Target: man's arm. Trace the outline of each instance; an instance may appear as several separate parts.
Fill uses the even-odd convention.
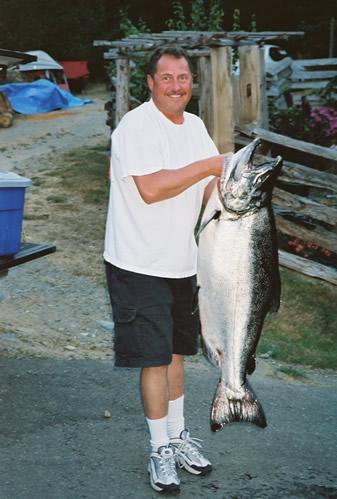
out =
[[[134,181],[143,200],[148,204],[153,203],[174,197],[201,180],[209,176],[214,176],[219,177],[222,171],[224,159],[224,155],[217,155],[217,156],[194,162],[186,166],[176,169],[170,170],[164,169],[147,175],[137,176],[133,176]]]

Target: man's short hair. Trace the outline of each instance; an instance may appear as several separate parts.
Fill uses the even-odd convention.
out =
[[[148,61],[147,73],[153,77],[156,72],[157,68],[157,64],[159,60],[162,56],[167,55],[178,59],[185,58],[188,63],[190,71],[192,72],[191,62],[190,61],[187,52],[182,48],[174,46],[163,46],[165,47],[160,47],[155,50],[150,57]]]

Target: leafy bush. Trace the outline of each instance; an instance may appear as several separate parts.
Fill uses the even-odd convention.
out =
[[[337,77],[333,77],[324,88],[313,93],[318,94],[323,102],[323,106],[319,107],[311,107],[306,98],[302,98],[302,104],[283,109],[278,108],[272,103],[269,110],[270,126],[273,131],[298,139],[328,147],[337,144],[337,102],[336,98],[337,92]]]
[[[281,109],[273,106],[270,108],[269,115],[270,127],[272,131],[298,139],[317,143],[321,139],[322,131],[321,129],[316,129],[312,130],[310,126],[310,118],[301,106],[293,106],[289,108]]]
[[[143,102],[148,98],[148,90],[145,77],[146,71],[146,59],[143,57],[137,57],[132,60],[130,64],[130,94],[137,104]],[[120,28],[124,37],[128,37],[132,35],[139,35],[150,31],[143,19],[139,18],[137,25],[133,23],[129,17],[126,9],[120,9]],[[116,70],[115,63],[111,63],[108,68],[108,72],[113,82],[116,75]]]
[[[336,110],[337,110],[337,102],[336,98],[337,92],[337,76],[333,77],[324,88],[317,91],[317,93],[324,101],[326,106],[327,106]]]

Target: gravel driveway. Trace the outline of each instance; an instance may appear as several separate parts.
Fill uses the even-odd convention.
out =
[[[112,326],[108,299],[105,289],[86,277],[75,275],[57,262],[57,254],[65,253],[68,258],[72,258],[66,247],[59,247],[57,253],[17,267],[10,270],[7,277],[0,279],[0,327],[1,355],[6,357],[79,358],[105,359],[111,357],[111,330]],[[51,157],[83,145],[94,145],[105,140],[108,144],[110,130],[105,124],[106,114],[103,107],[107,97],[103,88],[95,87],[89,95],[95,101],[82,107],[26,117],[16,116],[13,127],[6,129],[0,129],[0,170],[14,171],[31,178],[40,170],[44,170],[52,164]],[[101,251],[97,250],[97,259],[102,260]],[[36,242],[52,242],[44,239]]]
[[[104,110],[104,103],[107,99],[107,95],[102,87],[94,87],[88,96],[93,98],[93,102],[80,107],[29,116],[25,116],[16,114],[13,126],[9,128],[0,128],[0,171],[14,171],[31,175],[36,171],[45,167],[45,162],[49,155],[75,148],[83,144],[94,144],[102,140],[103,135],[108,138],[109,129],[105,124],[106,114]]]

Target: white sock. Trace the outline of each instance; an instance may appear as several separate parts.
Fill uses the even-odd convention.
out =
[[[159,447],[163,446],[167,446],[169,443],[169,438],[167,430],[167,423],[168,417],[166,416],[159,419],[150,419],[146,418],[150,433],[150,443],[153,451],[157,451]]]
[[[167,426],[168,430],[168,434],[170,438],[178,438],[183,430],[185,429],[184,408],[184,395],[175,400],[169,400],[168,417]]]

